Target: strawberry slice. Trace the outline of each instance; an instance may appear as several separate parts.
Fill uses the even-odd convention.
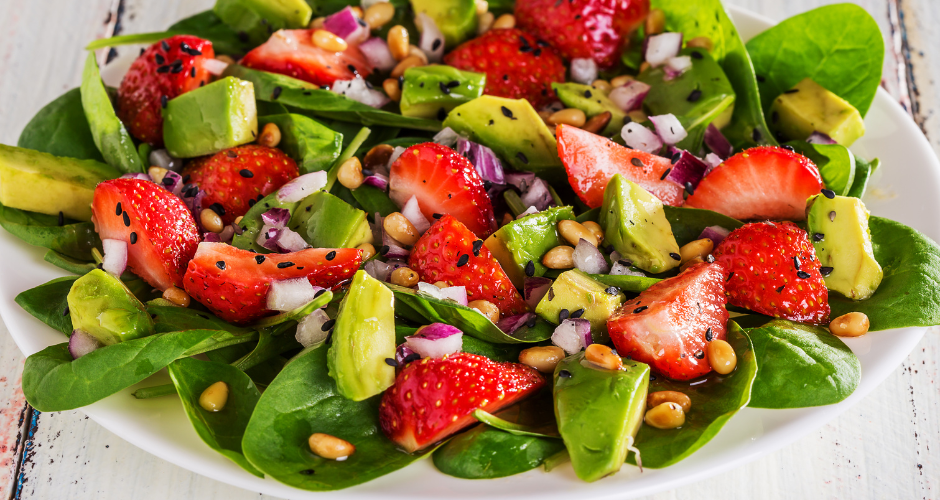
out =
[[[412,196],[416,196],[423,214],[430,220],[434,214],[450,214],[483,239],[496,230],[492,204],[482,180],[472,164],[464,157],[448,147],[429,142],[413,146],[404,151],[390,168],[390,198],[402,207]]]
[[[379,406],[379,420],[383,433],[407,452],[417,451],[435,443],[477,422],[472,413],[478,409],[493,413],[518,401],[540,389],[545,382],[542,376],[535,370],[523,364],[494,362],[483,356],[461,352],[441,358],[426,358],[409,364],[398,374],[394,385],[385,392]]]
[[[664,179],[672,165],[669,159],[621,146],[606,138],[568,125],[559,125],[556,130],[559,155],[567,171],[570,184],[581,200],[592,209],[603,205],[603,194],[609,180],[618,173],[639,185],[668,205],[679,206],[683,203],[683,187],[672,181]]]
[[[689,268],[678,276],[661,281],[640,294],[636,299],[630,300],[611,316],[607,323],[608,331],[619,354],[649,364],[653,370],[669,378],[677,380],[688,380],[708,374],[712,370],[705,356],[707,343],[714,339],[725,340],[727,323],[729,316],[725,308],[724,271],[720,265],[702,263]]]
[[[502,314],[507,315],[522,313],[527,311],[527,307],[523,299],[497,261],[483,244],[483,240],[478,238],[465,226],[451,215],[443,215],[415,244],[409,258],[409,267],[418,273],[422,281],[433,283],[443,281],[452,286],[465,286],[469,301],[486,300],[496,305]]]
[[[788,220],[805,220],[805,211],[807,198],[818,193],[825,187],[818,170],[811,160],[797,153],[780,147],[764,146],[746,150],[731,157],[704,177],[685,204],[690,207],[712,210],[740,220],[761,219]]]
[[[146,180],[120,178],[103,182],[96,187],[92,205],[93,221],[100,238],[125,241],[128,245],[128,268],[156,289],[163,290],[173,286],[181,287],[187,264],[196,252],[200,237],[195,221],[182,200],[155,183]]]
[[[280,30],[274,33],[268,41],[247,53],[240,62],[241,65],[251,68],[290,76],[319,86],[331,85],[337,80],[352,80],[358,76],[364,78],[371,74],[372,68],[359,49],[351,45],[343,52],[332,52],[314,45],[312,41],[312,30],[298,29],[294,30]]]
[[[730,233],[713,253],[717,262],[722,264],[726,272],[726,289],[731,304],[774,317],[821,325],[828,323],[830,308],[828,304],[828,293],[821,271],[821,265],[806,232],[790,222],[763,222],[748,224]]]

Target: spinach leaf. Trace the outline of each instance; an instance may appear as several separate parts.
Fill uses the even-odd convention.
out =
[[[861,378],[861,364],[852,351],[838,338],[823,328],[781,320],[775,320],[762,327],[749,330],[748,334],[752,341],[760,369],[754,382],[749,407],[781,409],[828,405],[842,401],[854,392]]]
[[[242,444],[243,452],[250,462],[262,472],[287,485],[311,491],[335,490],[366,482],[401,468],[422,457],[420,453],[406,454],[383,435],[378,423],[378,409],[381,395],[359,402],[351,401],[340,395],[333,380],[327,373],[327,345],[322,345],[316,348],[308,348],[293,358],[262,395],[248,424]],[[355,446],[356,451],[343,462],[324,459],[311,453],[307,444],[309,436],[315,432],[324,433],[344,439]]]
[[[281,332],[276,335],[266,331],[262,331],[259,336],[257,345],[250,352],[234,361],[231,364],[240,370],[245,371],[257,366],[276,357],[285,352],[302,347],[296,340],[294,335]]]
[[[710,210],[664,206],[665,213],[677,242],[681,246],[697,239],[705,228],[711,226],[719,226],[729,230],[733,230],[743,226],[743,222]]]
[[[565,449],[564,443],[558,439],[530,436],[520,436],[483,424],[456,436],[442,446],[433,456],[434,465],[440,471],[451,476],[468,479],[482,479],[512,476],[536,468],[548,458]]]
[[[870,162],[856,156],[854,180],[852,185],[847,195],[859,198],[862,198],[866,190],[868,182],[873,172],[880,165],[880,161],[877,157]]]
[[[45,106],[33,117],[20,134],[17,144],[18,147],[49,153],[55,156],[95,160],[103,163],[104,159],[94,144],[92,134],[82,106],[80,89],[76,88],[65,93]]]
[[[252,380],[243,372],[228,364],[202,361],[190,358],[184,358],[171,363],[168,368],[170,376],[182,401],[185,411],[196,431],[205,443],[249,472],[263,478],[263,474],[250,464],[243,454],[241,444],[248,422],[261,395]],[[228,386],[228,395],[226,403],[220,411],[212,412],[203,409],[199,402],[202,393],[210,386],[220,380]]]
[[[520,352],[528,346],[521,344],[498,344],[487,342],[471,336],[466,335],[462,337],[463,344],[462,351],[487,357],[495,361],[504,361],[517,362]]]
[[[386,192],[375,187],[363,185],[356,189],[351,191],[352,196],[367,214],[374,215],[377,211],[383,217],[399,210],[398,206],[392,201]]]
[[[811,144],[804,141],[791,141],[786,144],[793,147],[795,151],[807,157],[816,164],[826,187],[841,196],[847,196],[853,187],[857,168],[855,155],[844,146],[837,144]]]
[[[34,212],[30,212],[0,205],[0,226],[12,234],[31,244],[56,251],[67,256],[86,261],[92,260],[92,250],[100,245],[100,239],[95,231],[93,222],[76,222],[65,220],[66,224],[59,226],[58,217]]]
[[[940,247],[933,241],[916,230],[894,221],[873,216],[869,220],[874,256],[883,269],[884,275],[883,280],[873,296],[863,301],[853,301],[836,292],[829,292],[829,301],[832,318],[854,311],[864,312],[871,322],[870,331],[875,331],[914,326],[930,326],[940,324]]]
[[[147,309],[153,319],[156,332],[160,333],[187,330],[214,330],[227,331],[239,335],[250,335],[254,330],[250,328],[237,326],[226,322],[207,312],[200,311],[196,309],[167,305],[156,305],[148,302]]]
[[[44,255],[44,260],[56,266],[73,274],[82,275],[86,274],[96,268],[95,262],[76,259],[65,255],[50,249]]]
[[[94,142],[107,164],[125,173],[136,173],[145,171],[143,163],[137,151],[132,138],[116,114],[108,93],[101,79],[94,53],[90,52],[86,60],[82,76],[81,93],[81,100]]]
[[[61,411],[79,408],[91,404],[143,380],[157,372],[182,355],[190,348],[212,335],[213,331],[201,330],[188,331],[159,334],[127,341],[100,348],[76,360],[69,353],[67,343],[51,346],[28,357],[25,364],[22,379],[23,392],[30,404],[40,411]]]
[[[650,382],[649,393],[667,390],[683,392],[691,398],[691,409],[686,415],[686,422],[681,428],[665,430],[643,424],[636,437],[635,446],[640,450],[643,467],[661,468],[678,462],[692,454],[716,435],[724,424],[740,409],[748,404],[758,367],[753,347],[745,331],[732,321],[728,323],[727,340],[734,349],[737,356],[737,367],[730,375],[722,376],[712,373],[703,378],[693,381],[694,385],[687,382],[671,381],[660,375]],[[631,455],[628,461],[635,463],[635,456]]]
[[[282,139],[278,146],[289,156],[296,161],[301,174],[328,169],[339,156],[341,152],[343,136],[311,118],[296,114],[280,114],[258,117],[259,128],[268,123],[275,123],[281,131]]]
[[[518,436],[530,436],[550,438],[561,439],[557,426],[545,428],[532,426],[511,422],[479,409],[473,412],[473,416],[482,423]]]
[[[606,285],[615,286],[624,291],[638,293],[642,292],[654,284],[662,280],[658,278],[636,276],[624,275],[589,275],[594,279]]]
[[[79,278],[72,276],[55,279],[46,283],[22,292],[15,297],[15,302],[27,312],[51,327],[67,335],[71,335],[73,327],[68,310],[67,296],[73,283]]]
[[[757,74],[761,76],[760,91],[763,109],[769,109],[774,99],[805,78],[809,78],[849,102],[865,117],[881,80],[884,52],[884,44],[881,32],[876,22],[862,7],[847,2],[821,7],[787,19],[750,40],[746,46]]]

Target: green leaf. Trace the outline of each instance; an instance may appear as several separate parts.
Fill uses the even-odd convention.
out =
[[[821,7],[787,19],[750,40],[746,46],[757,74],[761,76],[760,91],[763,109],[768,110],[775,98],[805,78],[809,78],[849,102],[864,117],[869,109],[881,80],[884,52],[884,44],[881,32],[875,20],[860,6],[848,3],[843,3]]]
[[[48,262],[62,269],[74,274],[83,275],[97,268],[95,262],[76,259],[65,255],[50,249],[44,255],[43,259]]]
[[[210,9],[181,20],[170,26],[169,31],[187,34],[210,40],[213,44],[214,53],[240,57],[255,47],[237,32],[227,25]]]
[[[857,168],[855,155],[844,146],[837,144],[811,144],[804,141],[791,141],[786,144],[793,147],[795,151],[807,157],[816,164],[826,187],[841,196],[847,196],[853,187]]]
[[[136,173],[145,171],[144,166],[138,154],[132,138],[116,114],[107,91],[101,79],[94,52],[90,52],[87,56],[82,76],[81,93],[81,100],[94,142],[107,163],[124,173]]]
[[[506,361],[513,362],[517,362],[520,352],[527,347],[525,344],[497,344],[484,341],[472,336],[466,335],[462,337],[463,342],[462,351],[487,357],[493,360],[502,362]]]
[[[340,489],[366,482],[404,467],[423,456],[419,453],[409,454],[400,451],[396,445],[385,437],[379,426],[378,411],[381,395],[358,402],[352,401],[340,396],[333,380],[328,376],[326,357],[328,347],[323,345],[317,348],[307,349],[293,358],[262,395],[248,424],[242,444],[244,454],[252,464],[267,475],[287,485],[310,491],[324,491]],[[309,451],[308,439],[313,432],[325,433],[345,440],[355,446],[356,451],[342,462],[320,458]]]
[[[67,296],[73,283],[79,278],[72,276],[55,279],[44,284],[22,292],[16,296],[15,302],[27,312],[51,327],[67,335],[71,335],[73,327],[68,310]]]
[[[281,332],[276,335],[264,329],[260,334],[257,345],[250,352],[231,363],[234,366],[239,370],[246,371],[267,361],[293,349],[302,348],[301,344],[295,339],[294,335]]]
[[[328,178],[326,187],[324,188],[326,192],[331,192],[336,181],[339,167],[347,160],[353,157],[355,153],[368,139],[371,134],[371,129],[363,126],[344,147],[343,151],[330,168],[328,172]]]
[[[852,185],[847,195],[858,198],[862,198],[866,190],[868,181],[870,180],[871,175],[880,164],[880,161],[877,157],[870,162],[856,156],[854,180]]]
[[[143,380],[157,372],[182,355],[190,348],[212,335],[213,331],[192,330],[150,336],[127,341],[100,348],[76,360],[68,352],[68,343],[54,345],[28,357],[25,364],[22,379],[23,392],[30,404],[40,411],[61,411],[74,409],[89,405]]]
[[[733,230],[743,226],[743,222],[709,210],[664,206],[665,213],[677,242],[681,246],[698,239],[702,231],[708,226],[719,226],[729,230]]]
[[[147,309],[154,321],[155,331],[159,333],[198,329],[203,330],[218,330],[227,331],[240,335],[250,335],[254,330],[250,328],[237,326],[224,321],[209,313],[192,308],[185,308],[174,306],[147,304]]]
[[[343,135],[334,131],[313,119],[302,115],[294,114],[280,114],[258,117],[259,129],[268,123],[275,123],[280,130],[282,139],[278,147],[296,161],[301,174],[328,169],[339,156],[342,148]]]
[[[151,45],[167,38],[184,33],[173,31],[164,31],[162,32],[153,32],[134,34],[115,36],[107,38],[96,39],[88,44],[85,49],[89,51],[93,51],[105,48],[134,44],[140,44]]]
[[[781,320],[775,320],[764,326],[748,331],[760,369],[754,382],[749,407],[781,409],[829,405],[842,401],[854,392],[861,378],[861,364],[852,351],[838,338],[823,328]]]
[[[33,117],[20,134],[17,144],[18,147],[49,153],[55,156],[95,160],[103,163],[104,159],[95,145],[82,105],[80,89],[76,88],[68,91],[44,107]]]
[[[250,464],[242,452],[241,442],[250,418],[261,395],[253,382],[245,373],[230,365],[187,358],[183,358],[169,364],[169,373],[183,404],[185,411],[196,431],[205,443],[249,472],[259,477],[264,475]],[[228,385],[228,396],[223,408],[216,412],[207,411],[198,403],[202,394],[209,386],[220,381]]]
[[[654,284],[662,280],[657,278],[625,275],[589,275],[594,279],[606,285],[618,287],[623,291],[638,293],[642,292]]]
[[[100,241],[92,222],[76,222],[66,219],[65,224],[60,226],[58,222],[58,217],[34,212],[30,212],[0,205],[0,225],[9,232],[30,244],[54,250],[69,257],[87,261],[92,261],[92,249],[100,246]]]
[[[641,426],[636,438],[635,445],[640,451],[643,467],[662,468],[678,462],[690,455],[713,438],[730,418],[740,409],[748,404],[758,367],[751,342],[743,329],[732,321],[728,323],[727,339],[737,355],[737,367],[730,375],[722,376],[713,373],[691,382],[671,381],[660,375],[650,382],[649,392],[676,391],[685,393],[691,400],[691,409],[686,415],[685,425],[677,429],[659,429],[646,425]],[[631,455],[628,461],[635,463],[635,457]]]
[[[356,189],[351,191],[353,197],[356,201],[369,215],[374,215],[377,211],[383,217],[399,210],[398,206],[392,201],[386,192],[377,188],[371,186],[363,185]]]
[[[547,429],[538,427],[511,422],[486,412],[478,409],[473,412],[473,416],[481,422],[487,425],[518,436],[528,436],[561,439],[556,427]]]

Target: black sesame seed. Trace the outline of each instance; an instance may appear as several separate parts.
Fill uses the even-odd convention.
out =
[[[479,256],[479,253],[482,248],[483,244],[483,240],[475,240],[472,244],[472,249],[474,256]]]
[[[592,96],[592,94],[590,90],[585,90],[584,92],[584,96],[587,98],[591,98]]]
[[[569,318],[571,312],[567,309],[560,309],[558,317],[559,317],[559,321],[563,321]]]
[[[621,266],[628,267],[632,265],[632,262],[628,260],[623,259],[619,259],[618,262]]]
[[[804,271],[801,270],[797,272],[797,277],[801,279],[806,279],[810,278],[810,274]]]
[[[508,108],[504,106],[501,106],[501,110],[502,114],[506,117],[514,120],[516,119],[514,116],[512,111]]]
[[[390,366],[394,367],[398,367],[398,365],[397,361],[393,358],[385,358],[385,363]]]
[[[167,175],[161,181],[161,182],[165,187],[169,187],[173,185],[174,183],[173,177],[172,179],[171,176]]]
[[[123,212],[122,207],[122,203],[120,202],[118,202],[116,206],[115,214],[118,216],[120,216]]]
[[[790,89],[785,91],[784,94],[791,94],[799,92],[799,89],[797,89],[793,88],[795,89]]]
[[[694,187],[691,182],[692,181],[686,181],[684,185],[686,191],[690,196],[694,194]]]
[[[266,257],[263,255],[256,255],[255,258],[256,263],[260,265],[261,264],[265,261]]]
[[[776,289],[777,293],[782,293],[785,287],[785,285],[782,285]]]
[[[834,268],[832,267],[826,266],[822,266],[824,267],[820,267],[820,272],[823,277],[827,277],[833,272]]]
[[[762,135],[760,131],[756,128],[754,128],[752,134],[752,139],[756,142],[760,142],[762,138]]]
[[[66,306],[63,313],[63,316],[68,316],[70,314],[70,310],[68,306]]]
[[[335,324],[336,320],[335,319],[331,319],[327,321],[321,326],[321,331],[327,331],[331,329]]]
[[[799,271],[801,263],[798,256],[793,256],[794,267]]]
[[[441,39],[435,39],[432,43],[432,51],[435,51],[439,49],[442,43]]]
[[[671,168],[667,168],[663,173],[661,176],[660,180],[665,180],[671,171]]]
[[[449,95],[451,91],[450,89],[445,82],[439,82],[439,87],[442,93]]]
[[[679,254],[675,253],[670,253],[669,256],[675,260],[679,261],[681,260],[681,256]]]
[[[691,55],[692,58],[701,60],[702,59],[705,57],[699,52],[697,51],[692,51],[690,55]]]
[[[617,295],[620,293],[620,289],[615,286],[611,286],[607,288],[606,287],[605,292],[608,294],[613,295]]]
[[[671,164],[674,165],[681,159],[681,153],[677,152],[671,158]]]
[[[282,269],[291,267],[295,265],[293,262],[286,261],[288,262],[281,262],[277,264],[277,268]]]
[[[252,171],[248,169],[241,169],[239,172],[240,175],[245,178],[252,178],[254,175]]]
[[[299,471],[299,474],[306,475],[314,475],[315,473],[316,472],[312,469],[307,469]],[[245,32],[241,32],[239,33],[243,33]]]
[[[697,89],[696,89],[691,92],[687,98],[688,103],[689,102],[696,102],[701,98],[702,94],[701,90]]]
[[[126,227],[130,227],[130,223],[131,224],[129,216],[127,212],[123,212],[122,217],[123,215],[123,221]]]
[[[830,199],[834,199],[835,195],[834,191],[827,189],[822,189],[821,192],[826,198]]]
[[[390,251],[390,247],[388,245],[384,245],[380,248],[379,253],[384,256],[385,255]]]
[[[569,371],[564,369],[559,371],[558,376],[561,378],[571,378],[573,374]]]
[[[63,211],[59,211],[58,213],[57,220],[57,225],[61,227],[65,225],[65,220]]]
[[[195,78],[196,76],[196,68],[194,67],[192,67],[190,71],[190,74],[191,78]]]
[[[581,308],[571,313],[570,317],[574,319],[580,318],[585,312],[585,308]]]
[[[819,242],[823,241],[825,236],[824,233],[814,233],[811,239],[815,242]]]
[[[320,289],[315,293],[315,297],[313,298],[317,298],[328,290],[325,289]]]
[[[642,312],[647,309],[648,309],[648,306],[647,306],[643,305],[645,306],[640,306],[634,309],[633,312],[635,314]]]
[[[448,113],[446,109],[442,107],[438,109],[437,116],[438,121],[444,121],[447,117]]]
[[[281,94],[283,90],[281,86],[277,86],[273,88],[272,96],[272,100],[277,100]]]
[[[155,61],[158,65],[162,65],[165,63],[165,59],[161,54],[157,53],[156,55],[155,53]]]
[[[328,253],[327,252],[326,259],[328,261],[332,261],[336,256],[336,252],[335,250]]]
[[[161,45],[164,51],[169,52],[171,49],[167,41],[163,40],[162,42],[161,40]]]
[[[156,71],[159,75],[160,74],[166,73],[170,71],[170,66],[163,65],[165,66],[159,66]]]
[[[168,96],[164,95],[162,95],[160,99],[161,105],[161,107],[165,109],[167,107],[168,103]]]
[[[462,267],[468,263],[469,261],[469,254],[461,254],[457,262],[457,267]]]
[[[217,268],[221,269],[219,270],[224,270],[226,267],[226,263],[223,261],[217,261],[216,264]]]
[[[173,74],[178,74],[182,72],[183,68],[182,62],[183,61],[177,60],[172,63],[170,71]]]
[[[728,277],[726,281],[730,281],[730,280],[734,275],[734,271],[730,272]]]
[[[249,199],[248,201],[248,205],[249,207],[253,207],[256,203],[256,200],[252,199]]]
[[[138,236],[136,232],[131,232],[130,235],[130,242],[133,246],[134,243],[135,245],[138,240]]]
[[[219,203],[212,203],[208,208],[213,211],[217,213],[220,216],[224,216],[226,212],[223,206]]]
[[[522,152],[518,152],[516,155],[517,158],[525,164],[528,164],[528,160],[526,156]]]
[[[441,219],[443,216],[443,214],[439,213],[433,213],[432,216],[435,219]]]
[[[697,359],[703,359],[705,356],[703,351],[701,350],[699,350],[694,353],[694,357]]]
[[[714,337],[711,327],[710,327],[706,330],[705,335],[705,337],[708,342],[712,341]]]
[[[421,356],[417,353],[412,353],[407,356],[403,359],[403,363],[408,363],[422,359],[421,358]]]
[[[631,159],[631,163],[635,166],[639,167],[643,167],[644,165],[642,161],[638,158],[635,157]]]
[[[533,260],[529,260],[525,266],[524,270],[526,276],[530,277],[534,276],[535,269]]]
[[[537,320],[537,316],[533,316],[529,318],[526,322],[526,327],[531,328],[535,327]]]
[[[792,147],[794,146],[786,145],[781,145],[782,148],[792,152],[795,152],[795,149]]]

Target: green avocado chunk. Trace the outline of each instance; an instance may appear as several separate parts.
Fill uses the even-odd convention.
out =
[[[625,295],[618,291],[614,294],[608,292],[609,287],[593,279],[588,275],[575,268],[559,275],[546,294],[537,305],[534,312],[547,321],[556,325],[560,323],[559,316],[562,310],[567,310],[569,314],[584,309],[581,318],[589,320],[591,324],[592,336],[595,342],[601,342],[608,339],[606,325],[607,320],[625,299]]]
[[[214,153],[254,141],[257,137],[258,123],[254,89],[252,83],[232,77],[227,77],[181,95],[169,101],[163,114],[164,118],[163,132],[166,149],[173,156],[180,158],[190,158]]]
[[[884,276],[883,269],[875,259],[869,227],[869,212],[861,200],[854,197],[835,196],[831,199],[823,195],[816,195],[808,199],[807,226],[818,258],[822,267],[832,269],[829,273],[823,273],[827,289],[841,293],[852,300],[863,300],[872,296],[880,284]]]
[[[498,230],[485,240],[485,245],[498,261],[513,283],[519,290],[523,287],[526,266],[531,262],[533,272],[531,276],[543,276],[547,270],[541,261],[543,255],[549,250],[564,243],[557,230],[557,225],[560,220],[574,220],[573,207],[565,206],[563,207],[552,207],[541,212],[514,220]]]
[[[415,14],[424,13],[431,17],[444,36],[446,50],[452,49],[475,34],[478,25],[475,0],[410,0]]]
[[[604,194],[604,202],[601,208],[599,222],[605,233],[605,238],[623,258],[630,260],[636,267],[655,274],[667,271],[680,265],[679,248],[667,218],[661,201],[638,185],[618,174],[609,181]]]
[[[819,132],[827,135],[839,144],[848,147],[865,134],[864,121],[859,111],[842,98],[818,84],[809,78],[805,78],[792,88],[786,91],[774,100],[770,110],[770,126],[780,135],[789,140],[804,140],[814,132]]]
[[[319,191],[303,199],[292,214],[288,227],[297,232],[314,248],[354,248],[360,244],[373,242],[373,236],[364,211],[355,208],[341,199],[324,191]]]
[[[566,185],[568,181],[565,169],[558,155],[556,139],[545,123],[526,99],[515,100],[488,95],[484,95],[453,109],[443,123],[443,127],[448,127],[461,134],[469,136],[470,140],[480,143],[490,148],[495,152],[514,169],[533,172],[554,185]]]
[[[327,359],[329,374],[335,381],[339,392],[345,397],[354,401],[362,401],[382,392],[394,383],[395,369],[384,361],[388,358],[394,358],[396,347],[395,338],[394,293],[383,284],[360,269],[355,275],[346,294],[341,303],[337,315]]]
[[[312,9],[306,1],[302,0],[217,0],[213,10],[222,21],[238,33],[245,33],[254,46],[266,42],[273,32],[282,29],[306,28],[310,22],[312,15]]]
[[[618,471],[626,460],[627,454],[642,423],[645,410],[650,374],[649,365],[626,359],[622,370],[610,370],[602,368],[586,360],[582,351],[566,358],[557,365],[554,374],[554,387],[553,391],[558,429],[567,448],[576,474],[582,480],[592,482]]]
[[[606,94],[589,85],[570,82],[568,83],[553,83],[552,87],[559,99],[566,107],[580,109],[590,118],[606,111],[611,112],[611,118],[607,125],[599,134],[609,137],[619,132],[623,126],[626,113],[610,100]]]
[[[405,116],[435,119],[443,119],[453,108],[482,96],[486,81],[486,74],[459,70],[442,64],[411,68],[405,71],[400,104],[401,113]]]
[[[67,296],[69,313],[74,329],[83,331],[91,335],[107,346],[125,341],[148,336],[154,333],[154,322],[145,307],[127,288],[119,279],[100,269],[95,269],[74,282]]]

